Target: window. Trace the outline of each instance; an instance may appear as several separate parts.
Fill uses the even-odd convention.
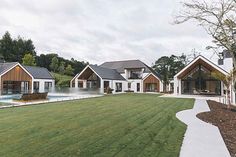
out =
[[[27,93],[29,89],[29,82],[25,81],[3,81],[2,94],[16,94],[23,93]]]
[[[139,69],[133,69],[135,70],[131,70],[129,75],[129,79],[141,79],[142,77],[142,71]]]
[[[37,81],[36,83],[35,81],[33,87],[34,91],[35,92],[39,92],[39,82]]]
[[[211,75],[211,71],[207,69],[207,68],[200,64],[199,64],[184,77],[181,81],[181,93],[184,94],[206,95],[220,95],[221,93],[221,81],[215,78]]]
[[[140,92],[140,83],[137,83],[137,92]]]
[[[122,92],[122,83],[116,83],[116,92]]]
[[[128,89],[131,89],[131,83],[128,83]]]
[[[50,90],[52,87],[52,82],[45,82],[45,90]]]
[[[79,88],[83,88],[83,81],[78,81],[78,86]]]

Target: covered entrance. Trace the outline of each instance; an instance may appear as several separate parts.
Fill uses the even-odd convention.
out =
[[[79,82],[78,80],[78,85],[80,86],[77,86],[81,88],[94,89],[99,89],[101,84],[101,78],[100,80],[99,76],[95,75],[97,74],[93,72],[93,69],[92,71],[89,67],[85,69],[78,78]]]
[[[144,92],[160,92],[160,81],[161,80],[157,79],[157,77],[152,74],[151,74],[145,78],[143,82],[143,86]]]

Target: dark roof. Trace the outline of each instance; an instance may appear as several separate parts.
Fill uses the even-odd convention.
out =
[[[155,70],[150,67],[146,65],[150,71],[152,73],[157,77],[160,79],[161,79],[161,75],[155,71]]]
[[[2,74],[13,67],[17,64],[19,63],[16,62],[8,62],[4,63],[0,63],[0,74]]]
[[[35,79],[53,79],[53,78],[49,71],[45,68],[41,67],[27,66],[23,66],[34,78]]]
[[[100,67],[102,67],[110,69],[114,69],[118,71],[120,73],[124,73],[125,69],[138,68],[144,68],[144,72],[148,73],[152,73],[156,76],[161,79],[160,75],[150,67],[141,61],[139,60],[127,60],[125,61],[120,61],[106,62],[100,65]]]
[[[149,72],[149,70],[143,62],[139,60],[127,60],[125,61],[118,61],[106,62],[100,65],[100,66],[105,68],[114,69],[118,71],[120,73],[124,73],[125,69],[138,68],[145,68],[145,73],[146,71]]]
[[[95,65],[89,65],[102,79],[106,79],[117,80],[125,80],[125,78],[119,74],[116,70],[102,67]]]

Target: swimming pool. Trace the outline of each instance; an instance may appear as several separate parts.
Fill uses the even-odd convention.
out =
[[[13,100],[16,99],[20,99],[21,95],[9,95],[7,96],[1,96],[0,99],[0,103],[6,104],[11,103],[20,103],[18,102]],[[47,101],[56,100],[63,100],[67,98],[70,98],[70,96],[60,95],[48,95],[47,97]],[[38,100],[41,101],[43,100]]]
[[[14,101],[14,99],[19,99],[21,95],[17,94],[19,95],[14,95],[0,96],[0,108],[10,107],[15,106],[22,106],[26,105],[39,104],[51,102],[57,102],[62,101],[75,100],[88,98],[99,97],[103,95],[93,95],[89,94],[85,95],[86,94],[80,95],[72,95],[54,94],[50,94],[46,97],[49,99],[44,100],[40,100],[24,102]]]

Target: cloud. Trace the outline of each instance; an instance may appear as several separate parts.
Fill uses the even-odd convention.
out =
[[[8,30],[14,36],[21,36],[32,39],[38,53],[48,53],[53,52],[67,58],[72,58],[87,61],[93,64],[99,64],[105,61],[128,59],[141,59],[149,65],[161,56],[166,55],[188,53],[194,48],[205,53],[205,47],[211,44],[211,39],[202,28],[197,27],[195,23],[188,23],[180,25],[172,25],[173,17],[173,13],[177,11],[180,7],[180,0],[118,0],[72,0],[68,1],[64,0],[43,0],[39,1],[35,0],[30,1],[26,0],[10,0],[1,0],[0,13],[0,29],[1,35]]]

